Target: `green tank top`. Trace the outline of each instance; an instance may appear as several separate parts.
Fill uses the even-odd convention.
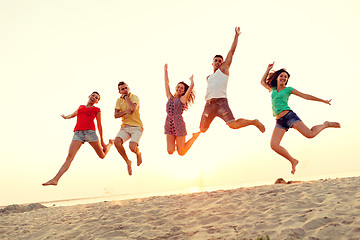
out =
[[[275,116],[285,110],[291,110],[289,106],[288,105],[288,100],[290,95],[294,88],[290,87],[286,87],[286,88],[280,91],[277,91],[276,87],[273,87],[272,90],[271,96],[272,102],[272,106],[273,116]]]

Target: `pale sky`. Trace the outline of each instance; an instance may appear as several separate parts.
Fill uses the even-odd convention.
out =
[[[272,182],[281,177],[287,180],[307,180],[322,177],[336,177],[349,176],[360,172],[359,135],[360,104],[358,99],[360,55],[359,4],[358,0],[254,1],[164,1],[94,1],[84,0],[60,1],[46,0],[42,1],[0,0],[0,77],[3,88],[3,104],[0,172],[1,205],[118,194],[151,193],[181,189],[207,188],[234,185],[240,186],[253,182]],[[166,96],[164,90],[163,67],[166,62],[169,66],[170,84],[172,92],[179,81],[188,81],[189,75],[194,74],[196,101],[184,115],[188,133],[197,131],[205,102],[206,76],[212,73],[211,59],[217,54],[226,55],[233,41],[235,25],[242,30],[230,70],[228,89],[229,104],[236,118],[260,119],[268,130],[262,135],[254,126],[232,131],[220,118],[215,119],[208,131],[200,136],[185,157],[167,154],[164,130]],[[98,91],[102,96],[97,106],[102,110],[102,120],[105,139],[115,138],[122,121],[113,117],[114,106],[118,96],[117,85],[119,81],[127,82],[132,92],[140,98],[140,111],[145,130],[139,146],[143,156],[143,164],[139,167],[133,166],[133,176],[128,177],[125,162],[113,147],[105,159],[99,159],[89,144],[82,146],[69,169],[60,180],[58,186],[42,187],[42,183],[53,177],[65,160],[72,137],[76,119],[65,120],[59,115],[73,113],[81,104],[85,104],[92,91]],[[290,174],[290,163],[270,149],[270,140],[275,121],[272,115],[270,95],[259,83],[268,63],[275,61],[274,69],[285,68],[291,73],[288,86],[324,99],[332,99],[332,106],[291,96],[289,105],[309,127],[328,120],[341,122],[342,129],[328,129],[313,139],[307,139],[291,128],[283,140],[283,145],[300,163],[294,176]],[[125,146],[131,160],[136,161],[135,155],[128,150],[128,141]]]

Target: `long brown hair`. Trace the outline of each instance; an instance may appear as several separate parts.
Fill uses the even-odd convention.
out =
[[[195,92],[192,90],[185,104],[185,109],[183,110],[187,110],[190,105],[194,103],[195,97]],[[189,88],[189,85],[182,81],[177,84],[183,84],[184,86],[184,94],[183,92],[182,96],[185,95],[185,94]]]
[[[269,74],[266,81],[266,86],[267,84],[270,88],[277,87],[277,79],[280,74],[284,72],[288,75],[288,79],[290,78],[290,74],[287,72],[285,68],[281,68],[283,69],[280,69],[276,71],[274,71],[270,73]],[[287,81],[285,85],[287,85],[288,81]]]

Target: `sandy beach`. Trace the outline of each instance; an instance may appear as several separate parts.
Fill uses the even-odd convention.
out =
[[[0,239],[145,239],[259,239],[269,237],[269,239],[360,239],[360,176],[349,178],[330,179],[287,184],[278,184],[218,191],[154,197],[61,207],[44,207],[38,203],[31,206],[11,206],[1,209],[0,216]]]

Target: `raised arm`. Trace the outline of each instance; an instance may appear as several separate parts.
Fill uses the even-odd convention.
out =
[[[167,99],[168,99],[172,96],[169,85],[168,69],[168,65],[166,63],[164,66],[164,72],[165,86],[165,90]]]
[[[77,114],[78,110],[77,110],[71,114],[65,116],[63,113],[61,116],[62,117],[65,119],[69,119],[74,117],[78,115]]]
[[[236,49],[238,41],[238,38],[241,33],[240,31],[240,27],[236,27],[235,30],[235,34],[233,42],[229,51],[224,62],[223,62],[221,66],[221,70],[226,74],[228,74],[228,71],[230,66],[232,62],[232,59]]]
[[[270,91],[271,89],[271,87],[266,84],[266,81],[270,71],[273,67],[275,62],[274,62],[270,64],[269,64],[262,78],[260,83],[267,89]]]
[[[295,89],[292,90],[294,91],[290,92],[295,95],[305,99],[308,100],[321,102],[326,104],[331,105],[331,100],[333,99],[327,100],[326,100],[307,94],[303,93]]]
[[[181,102],[186,103],[194,87],[193,75],[192,74],[190,78],[189,78],[191,82],[190,86],[189,87],[186,92],[180,99]]]

